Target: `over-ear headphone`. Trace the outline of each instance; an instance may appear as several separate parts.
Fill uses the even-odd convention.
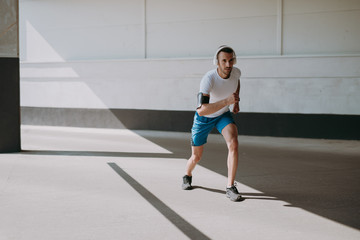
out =
[[[223,45],[219,47],[215,54],[213,59],[213,63],[214,65],[218,65],[218,55],[220,51],[226,48],[228,48],[232,50],[233,54],[234,64],[236,64],[236,55],[234,50],[230,47],[226,45]]]

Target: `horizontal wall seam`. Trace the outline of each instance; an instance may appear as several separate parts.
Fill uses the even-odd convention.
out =
[[[77,25],[67,26],[51,27],[53,28],[48,27],[44,27],[43,30],[49,31],[65,29],[65,30],[72,29],[93,29],[98,28],[102,29],[105,28],[124,27],[135,26],[142,27],[143,25],[143,23],[133,23],[131,24],[118,24],[104,25],[106,24],[100,25]]]
[[[42,64],[43,66],[50,65],[64,65],[74,63],[99,63],[122,62],[129,62],[127,63],[135,62],[133,63],[140,62],[150,62],[152,61],[157,62],[166,61],[164,62],[171,61],[208,61],[212,63],[212,58],[206,57],[198,57],[190,58],[186,57],[182,58],[162,58],[149,58],[145,59],[143,58],[121,59],[86,59],[59,61],[51,61],[53,62],[45,61],[47,62],[41,61],[24,61],[20,59],[20,65],[33,65]],[[274,59],[291,59],[314,58],[360,58],[360,51],[359,53],[349,54],[331,54],[305,55],[301,54],[297,55],[292,54],[276,55],[278,54],[270,55],[249,55],[237,56],[237,60],[247,60],[247,59],[251,60]]]
[[[148,25],[155,24],[163,24],[172,23],[170,24],[177,23],[184,23],[189,22],[187,23],[196,22],[206,22],[221,21],[225,21],[238,19],[257,18],[265,18],[272,17],[276,18],[277,16],[277,14],[275,13],[273,14],[267,15],[249,16],[230,17],[228,18],[212,18],[196,19],[184,20],[186,19],[181,20],[161,21],[156,21],[152,22],[148,20]]]
[[[288,80],[293,79],[340,79],[338,78],[345,79],[359,79],[360,81],[360,75],[356,76],[331,76],[327,77],[315,76],[277,76],[273,77],[263,76],[258,76],[250,77],[242,76],[241,79],[290,79]]]
[[[123,81],[128,79],[123,78],[123,79],[115,77],[113,78],[88,77],[87,76],[85,80],[82,78],[69,78],[43,77],[45,78],[37,77],[21,77],[20,81],[25,82],[85,82],[83,83],[90,82],[87,80],[98,80],[100,79],[105,80],[103,79],[114,81]],[[315,76],[276,76],[272,77],[266,76],[242,76],[241,79],[290,79],[288,80],[295,79],[359,79],[360,81],[360,76],[331,76],[327,77]],[[187,79],[200,79],[203,77],[201,76],[197,77],[177,77],[161,78],[162,80],[166,80],[171,78],[171,80],[176,79],[182,80]],[[147,79],[154,79],[154,77],[150,77]],[[158,79],[160,78],[155,78]]]
[[[346,10],[331,10],[323,11],[309,12],[293,13],[285,13],[286,10],[284,10],[284,15],[287,16],[305,15],[321,14],[332,13],[344,13],[355,12],[359,12],[360,10],[360,9],[350,9]]]

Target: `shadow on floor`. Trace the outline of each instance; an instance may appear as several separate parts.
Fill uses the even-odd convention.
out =
[[[239,190],[245,199],[282,200],[288,203],[283,207],[297,207],[356,229],[360,229],[360,154],[343,151],[342,153],[330,149],[324,150],[315,146],[311,151],[295,146],[290,147],[269,144],[265,145],[251,144],[240,144],[239,165],[236,180],[263,193],[264,194],[244,193]],[[23,151],[21,154],[87,156],[132,157],[181,158],[187,159],[191,152],[188,136],[168,133],[164,135],[140,131],[134,131],[139,135],[160,146],[172,152],[171,154],[161,154],[122,152],[55,151]],[[206,168],[227,177],[226,157],[227,149],[224,143],[209,141],[205,148],[203,158],[199,164]],[[220,194],[225,194],[223,190],[209,188],[202,186],[195,186],[195,189],[209,191]],[[194,173],[196,177],[196,168]]]
[[[360,154],[343,152],[339,153],[333,150],[316,149],[316,145],[311,151],[295,146],[289,147],[249,144],[240,144],[240,160],[236,180],[263,193],[259,195],[247,195],[243,193],[245,199],[281,200],[288,203],[284,207],[297,207],[321,216],[360,230]],[[225,144],[209,141],[205,147],[203,158],[199,164],[204,167],[227,177],[226,159],[227,151]],[[190,155],[191,151],[188,139],[175,137],[173,139],[169,133],[166,137],[152,136],[139,130],[138,134],[142,136],[179,156],[187,159]],[[224,194],[226,191],[198,186],[194,187],[199,189]],[[194,173],[196,177],[196,168]]]

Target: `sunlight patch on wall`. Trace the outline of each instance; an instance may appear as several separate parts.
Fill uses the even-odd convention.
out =
[[[70,67],[64,67],[58,68],[60,67],[42,68],[24,68],[24,67],[20,69],[20,74],[21,78],[79,78],[79,75]]]
[[[87,84],[83,82],[59,81],[46,80],[40,81],[33,80],[29,81],[21,81],[21,87],[22,91],[21,98],[21,106],[28,106],[62,108],[83,108],[88,109],[95,108],[106,109],[108,108],[104,103],[92,90]]]
[[[26,51],[27,61],[34,62],[65,62],[65,61],[54,49],[47,41],[33,26],[29,21],[26,21]]]

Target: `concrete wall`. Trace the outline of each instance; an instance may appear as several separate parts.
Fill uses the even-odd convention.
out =
[[[241,111],[247,113],[346,115],[353,119],[360,115],[359,99],[360,79],[360,1],[315,0],[311,1],[280,0],[200,1],[171,1],[159,0],[125,1],[106,0],[101,2],[91,0],[86,2],[65,0],[41,1],[21,0],[20,4],[21,92],[21,105],[30,113],[30,109],[90,109],[178,111],[192,112],[194,108],[200,80],[204,73],[212,68],[211,59],[216,48],[224,43],[232,46],[238,54],[238,67],[242,70]]]
[[[219,45],[226,43],[234,47],[238,55],[249,56],[277,55],[282,53],[286,55],[293,54],[299,55],[348,54],[359,54],[360,31],[358,27],[360,20],[360,0],[306,0],[302,1],[292,0],[225,0],[220,2],[215,0],[199,1],[185,0],[181,1],[155,0],[109,0],[101,1],[89,0],[85,2],[80,0],[48,0],[42,1],[20,0],[21,46],[21,60],[38,62],[99,59],[177,58],[210,57]]]
[[[19,67],[18,44],[18,0],[0,1],[0,117],[0,152],[13,152],[20,151],[20,107],[19,84]]]
[[[360,20],[360,1],[356,0],[304,0],[300,1],[296,0],[284,0],[283,9],[283,48],[284,54],[360,54],[360,30],[359,26]]]
[[[50,108],[121,109],[142,109],[161,110],[194,111],[196,104],[196,97],[202,75],[212,67],[210,59],[187,59],[181,60],[167,59],[165,60],[100,61],[52,63],[23,63],[21,71],[21,85],[22,91],[21,98],[22,106],[29,107],[33,106]],[[331,114],[350,114],[360,115],[360,80],[360,57],[335,57],[267,57],[239,58],[237,66],[242,70],[243,74],[241,80],[241,111],[248,112],[290,113]]]

